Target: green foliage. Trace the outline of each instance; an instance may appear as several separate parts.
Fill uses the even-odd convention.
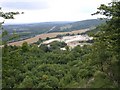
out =
[[[99,62],[97,64],[93,64],[95,63],[97,58],[92,57],[91,50],[93,48],[92,46],[88,46],[82,47],[82,48],[78,46],[70,51],[61,51],[57,49],[52,51],[47,52],[45,51],[40,47],[40,48],[33,45],[32,46],[28,46],[27,43],[25,43],[21,46],[23,47],[18,47],[6,46],[6,50],[3,55],[2,60],[3,58],[3,87],[14,88],[12,87],[19,88],[48,88],[69,87],[73,88],[80,87],[115,87],[115,86],[111,79],[108,78],[110,77],[106,77],[106,72],[101,71],[103,74],[95,72],[98,70],[102,70],[97,67],[101,65]],[[104,78],[105,78],[104,81],[106,83],[99,82]],[[91,78],[95,78],[94,81],[89,81]],[[90,82],[88,84],[87,80],[88,81]]]
[[[94,76],[93,80],[89,81],[90,84],[89,85],[90,88],[115,88],[115,87],[112,82],[105,74],[106,73],[104,73],[100,71],[96,71],[95,75]]]
[[[33,80],[28,76],[26,76],[24,80],[23,79],[23,83],[22,81],[18,87],[19,88],[31,88],[35,85],[33,85]]]
[[[29,50],[29,48],[27,42],[24,42],[22,45],[22,51],[25,52]]]
[[[4,22],[5,21],[1,22],[0,23],[0,30],[3,30],[1,32],[2,34],[0,36],[0,46],[2,44],[6,44],[7,41],[11,40],[12,40],[19,37],[19,35],[17,34],[13,34],[13,35],[9,37],[8,31],[6,29],[5,31],[2,25]],[[14,19],[14,16],[19,14],[23,14],[25,12],[19,13],[21,12],[3,12],[1,6],[0,8],[0,17],[4,19]],[[5,37],[5,41],[4,39]],[[6,39],[7,37],[7,40]],[[1,40],[2,40],[2,41],[1,42]]]
[[[119,58],[120,54],[120,51],[119,53],[120,47],[119,39],[120,33],[120,22],[119,24],[120,19],[120,15],[119,15],[120,10],[119,6],[120,8],[120,1],[116,1],[118,2],[112,2],[107,5],[102,4],[98,9],[98,11],[94,14],[101,14],[107,16],[107,20],[108,19],[105,25],[101,27],[100,28],[101,31],[96,34],[96,42],[97,42],[95,46],[94,51],[96,51],[99,56],[97,56],[98,61],[101,65],[98,66],[101,67],[101,70],[106,73],[109,77],[110,79],[114,81],[115,85],[119,87],[120,85],[119,73],[120,74],[118,71],[120,70],[119,64],[120,60],[119,61],[120,57]],[[113,61],[114,63],[114,64],[112,63]]]
[[[42,44],[41,43],[40,48],[45,52],[51,51],[50,50],[47,45]]]
[[[2,37],[6,36],[7,34],[8,36],[8,33],[5,29],[2,33]]]
[[[58,49],[65,47],[67,44],[65,42],[61,42],[55,41],[50,44],[50,48],[51,50]]]
[[[119,63],[120,59],[119,46],[119,32],[120,27],[119,23],[116,23],[119,21],[119,17],[120,15],[118,16],[120,9],[118,6],[120,5],[120,1],[112,4],[112,6],[108,6],[102,5],[97,9],[104,10],[103,16],[104,15],[109,16],[112,18],[104,25],[99,27],[100,31],[96,33],[95,32],[94,38],[95,42],[91,46],[87,46],[87,45],[82,47],[78,46],[71,50],[70,51],[68,46],[66,46],[67,50],[63,51],[59,49],[60,47],[64,46],[64,43],[55,42],[51,43],[52,49],[51,49],[46,46],[42,45],[38,47],[34,45],[29,46],[25,41],[21,47],[17,47],[7,46],[7,43],[3,49],[3,58],[2,56],[3,64],[2,66],[3,70],[3,77],[2,75],[3,83],[3,88],[34,88],[53,88],[55,89],[60,87],[63,88],[115,88],[119,88],[120,77],[119,74],[120,68]],[[113,9],[115,10],[117,11],[113,11]]]
[[[51,38],[47,37],[46,36],[46,40],[49,40]]]
[[[14,15],[21,14],[18,12],[7,12],[5,13],[3,12],[1,6],[0,8],[0,17],[3,17],[5,19],[14,19]],[[24,12],[20,13],[23,14],[23,13]]]

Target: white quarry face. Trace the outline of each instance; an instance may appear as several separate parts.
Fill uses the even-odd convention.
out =
[[[65,42],[69,47],[73,48],[78,45],[82,46],[81,47],[85,45],[88,45],[88,43],[81,43],[79,42],[84,41],[93,40],[93,37],[89,37],[88,35],[77,35],[73,36],[65,36],[60,39],[61,38],[57,38],[44,41],[42,44],[48,44],[48,45],[54,41]],[[61,50],[63,50],[62,48]]]

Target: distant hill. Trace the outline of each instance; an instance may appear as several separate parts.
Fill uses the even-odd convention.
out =
[[[9,25],[5,25],[3,26],[5,30],[6,30],[10,33],[14,33],[12,32],[15,31],[18,33],[25,32],[31,32],[31,33],[36,35],[37,34],[43,33],[47,31],[53,27],[54,26],[60,26],[58,27],[65,25],[69,23],[70,22],[43,22],[39,23],[35,23],[27,24],[23,24]]]
[[[56,29],[56,27],[53,31],[52,29],[52,32],[61,32],[62,31],[63,32],[70,31],[83,29],[95,27],[103,23],[105,23],[105,20],[95,19],[91,19],[87,20],[79,21],[67,24],[63,26],[59,27]]]
[[[25,24],[9,25],[5,25],[3,26],[5,30],[7,30],[10,36],[11,34],[12,36],[13,32],[19,34],[20,38],[18,38],[12,41],[24,40],[22,39],[24,39],[36,36],[36,35],[45,33],[58,32],[65,32],[77,30],[84,29],[88,28],[95,27],[100,24],[105,22],[104,20],[94,19],[91,19],[87,20],[72,22],[65,22],[67,21],[63,22],[65,21],[59,22],[45,22],[37,23]]]
[[[7,30],[9,34],[9,36],[13,34],[13,32],[19,34],[20,38],[18,38],[11,41],[16,41],[25,39],[36,36],[36,35],[44,33],[47,33],[52,27],[57,26],[59,27],[67,24],[71,22],[42,22],[40,23],[35,23],[27,24],[23,24],[9,25],[5,25],[3,26],[5,30]],[[8,38],[10,37],[6,37],[6,39]]]

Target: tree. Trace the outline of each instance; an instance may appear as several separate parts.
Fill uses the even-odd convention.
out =
[[[19,13],[21,12],[3,12],[1,6],[0,8],[0,17],[4,18],[5,19],[14,19],[14,15],[23,14],[24,12]],[[1,22],[2,25],[4,22]]]
[[[5,29],[2,33],[2,37],[6,36],[7,34],[8,36],[8,33]]]
[[[22,51],[25,52],[29,50],[29,48],[27,42],[24,42],[22,45]]]
[[[120,33],[119,30],[120,32],[120,1],[118,2],[113,2],[109,3],[109,4],[108,6],[103,4],[99,7],[97,12],[91,15],[100,14],[107,16],[107,23],[104,27],[104,29],[103,27],[100,33],[98,33],[100,37],[98,39],[101,41],[103,41],[108,44],[108,47],[112,50],[117,51],[118,54],[120,48],[119,44],[120,46],[120,41],[119,37]]]
[[[49,40],[51,38],[47,37],[46,36],[46,40]]]
[[[45,52],[49,52],[50,50],[47,45],[41,44],[40,47],[40,49],[44,51]]]
[[[1,6],[0,8],[0,17],[2,17],[4,19],[14,19],[14,16],[20,14],[24,14],[24,12],[19,13],[21,12],[3,12]],[[2,32],[2,36],[0,36],[0,44],[2,41],[1,42],[2,39],[1,38],[5,36],[8,36],[8,32],[5,30],[4,29],[2,26],[2,25],[4,22],[5,21],[1,22],[0,23],[0,30],[3,30],[1,31],[0,32]],[[17,37],[15,36],[14,36],[15,38]],[[12,38],[13,38],[13,37],[12,36]],[[6,43],[6,42],[5,41],[5,43]]]
[[[120,38],[119,40],[120,36],[120,1],[115,1],[117,2],[112,2],[107,5],[101,4],[101,6],[99,7],[97,12],[91,15],[99,14],[103,14],[101,15],[107,16],[106,19],[107,20],[105,26],[104,24],[104,28],[101,28],[101,30],[98,34],[97,32],[97,37],[96,41],[99,42],[99,47],[102,47],[104,44],[105,48],[104,46],[105,50],[104,48],[104,55],[107,51],[108,52],[110,53],[109,57],[102,61],[102,63],[103,67],[105,63],[108,63],[109,65],[109,67],[107,67],[107,72],[106,72],[110,78],[114,81],[114,83],[118,85],[119,88],[120,84],[120,72],[117,71],[120,71],[120,64],[119,66],[120,62]],[[101,58],[98,60],[103,59],[103,54],[102,56],[103,52],[101,55]],[[114,59],[112,58],[110,57],[114,57]],[[100,49],[99,53],[101,51]],[[118,67],[113,67],[116,66]],[[98,48],[97,46],[96,48]],[[108,61],[109,59],[109,63]]]
[[[20,88],[32,88],[34,86],[32,78],[31,78],[28,76],[26,76],[22,83],[17,87]]]
[[[58,88],[59,86],[59,81],[56,77],[50,76],[47,81],[47,83],[50,87],[54,88]]]

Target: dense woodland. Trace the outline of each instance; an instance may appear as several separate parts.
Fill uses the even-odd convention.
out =
[[[51,46],[53,47],[49,48],[47,46],[43,45],[41,47],[37,47],[37,45],[29,45],[25,42],[21,47],[13,46],[7,46],[7,44],[6,43],[3,49],[2,47],[2,87],[5,88],[119,88],[120,86],[120,69],[120,51],[119,53],[120,47],[120,15],[120,2],[113,2],[108,5],[106,5],[102,4],[98,9],[97,13],[94,14],[102,14],[108,17],[107,18],[106,24],[100,26],[96,28],[97,32],[96,31],[92,32],[89,32],[90,35],[94,36],[94,42],[91,46],[87,45],[82,47],[78,46],[71,50],[67,47],[65,43],[57,42],[53,42]],[[66,51],[60,50],[60,47],[66,46]]]

